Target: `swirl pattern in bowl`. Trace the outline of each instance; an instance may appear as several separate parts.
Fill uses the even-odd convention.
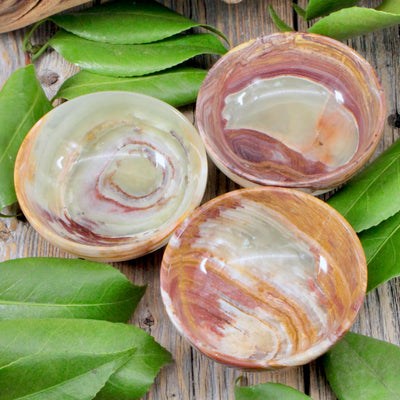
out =
[[[198,349],[215,360],[236,367],[252,369],[272,369],[305,364],[325,352],[348,330],[354,321],[363,302],[366,288],[366,265],[364,253],[356,234],[342,216],[324,202],[305,193],[290,189],[265,187],[239,190],[214,199],[194,211],[173,235],[165,251],[161,271],[161,292],[168,315],[179,331]]]
[[[349,179],[362,167],[374,152],[382,134],[386,111],[384,94],[374,71],[368,62],[348,46],[330,38],[308,33],[286,32],[262,37],[237,46],[218,61],[210,70],[201,86],[196,105],[196,122],[209,154],[218,167],[235,182],[245,187],[269,185],[295,188],[316,194],[328,191]]]
[[[50,112],[38,122],[25,139],[17,158],[15,172],[16,191],[22,210],[35,229],[49,241],[69,252],[89,259],[118,260],[133,258],[154,250],[164,245],[175,228],[200,202],[204,192],[207,174],[205,150],[198,134],[192,124],[174,108],[156,99],[139,94],[124,92],[102,92],[81,97],[63,104]]]

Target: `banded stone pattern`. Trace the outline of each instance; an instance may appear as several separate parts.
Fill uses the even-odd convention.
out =
[[[210,201],[195,211],[174,233],[165,252],[161,269],[161,293],[168,315],[180,333],[201,351],[215,360],[236,367],[255,369],[271,369],[301,365],[313,360],[326,351],[349,329],[356,317],[364,299],[367,279],[365,258],[357,236],[345,220],[327,204],[303,192],[280,188],[252,188],[231,192]]]
[[[199,135],[190,122],[177,111],[161,101],[142,95],[119,92],[105,92],[81,97],[63,104],[50,112],[34,127],[23,144],[17,159],[16,176],[17,195],[25,215],[32,224],[45,238],[67,251],[88,258],[121,259],[133,258],[161,247],[178,224],[200,203],[206,185],[207,169],[205,150]]]
[[[198,96],[196,108],[196,121],[207,150],[216,164],[224,173],[241,186],[269,185],[300,188],[314,193],[324,192],[349,179],[372,155],[382,134],[386,110],[384,94],[374,71],[368,62],[349,47],[335,40],[317,35],[294,32],[274,34],[249,41],[231,50],[214,65],[204,81]],[[343,147],[347,141],[351,147]]]

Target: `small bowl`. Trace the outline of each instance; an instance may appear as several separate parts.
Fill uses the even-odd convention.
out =
[[[194,211],[172,236],[164,254],[161,270],[161,293],[168,315],[180,333],[196,348],[216,361],[235,367],[249,369],[272,369],[297,366],[307,363],[324,353],[339,340],[352,325],[364,300],[367,281],[366,260],[358,237],[345,219],[330,206],[307,193],[287,188],[259,187],[234,191],[209,201]]]
[[[197,100],[196,113],[197,126],[210,156],[218,167],[235,182],[245,187],[270,185],[297,188],[316,194],[325,192],[346,181],[362,167],[374,152],[382,134],[386,114],[384,94],[374,71],[367,61],[346,45],[330,38],[314,34],[291,32],[274,34],[248,42],[233,49],[218,61],[209,72],[204,81]]]
[[[173,231],[201,201],[205,188],[207,176],[207,161],[205,149],[198,133],[191,123],[175,109],[162,101],[140,94],[125,92],[100,92],[83,96],[62,104],[47,114],[34,126],[25,139],[17,156],[15,167],[15,183],[17,196],[22,210],[30,223],[43,237],[56,246],[68,252],[88,259],[114,261],[131,259],[152,251],[164,245]]]

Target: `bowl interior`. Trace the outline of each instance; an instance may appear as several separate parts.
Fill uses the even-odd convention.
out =
[[[163,245],[174,228],[200,202],[204,192],[207,173],[205,150],[197,131],[185,117],[165,103],[147,96],[125,92],[102,92],[81,97],[65,103],[53,110],[35,125],[23,144],[17,158],[15,176],[18,199],[27,218],[38,231],[49,240],[68,251],[89,258],[97,257],[103,247],[105,258],[130,258],[152,250]],[[112,248],[127,246],[126,253],[118,251],[115,255]]]
[[[320,190],[329,188],[346,180],[372,155],[382,133],[385,111],[383,92],[372,68],[365,60],[344,44],[322,36],[302,33],[280,33],[258,39],[237,47],[227,54],[211,69],[202,86],[197,103],[197,125],[211,156],[220,168],[239,184],[246,186],[257,184],[302,187]]]
[[[350,328],[363,302],[366,288],[366,264],[364,254],[356,234],[342,217],[328,205],[306,193],[285,188],[253,188],[231,192],[207,203],[195,211],[178,229],[171,238],[164,255],[161,271],[162,296],[169,316],[180,332],[198,349],[216,360],[240,368],[270,369],[300,365],[308,362],[325,352]]]

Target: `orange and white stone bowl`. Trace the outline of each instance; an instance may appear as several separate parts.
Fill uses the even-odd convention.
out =
[[[161,293],[168,315],[180,333],[196,348],[216,361],[243,369],[274,369],[302,365],[320,356],[335,344],[354,323],[364,299],[367,281],[367,268],[363,250],[356,234],[344,218],[326,203],[304,192],[285,188],[264,187],[238,190],[213,199],[194,211],[174,233],[165,251],[161,271]]]

